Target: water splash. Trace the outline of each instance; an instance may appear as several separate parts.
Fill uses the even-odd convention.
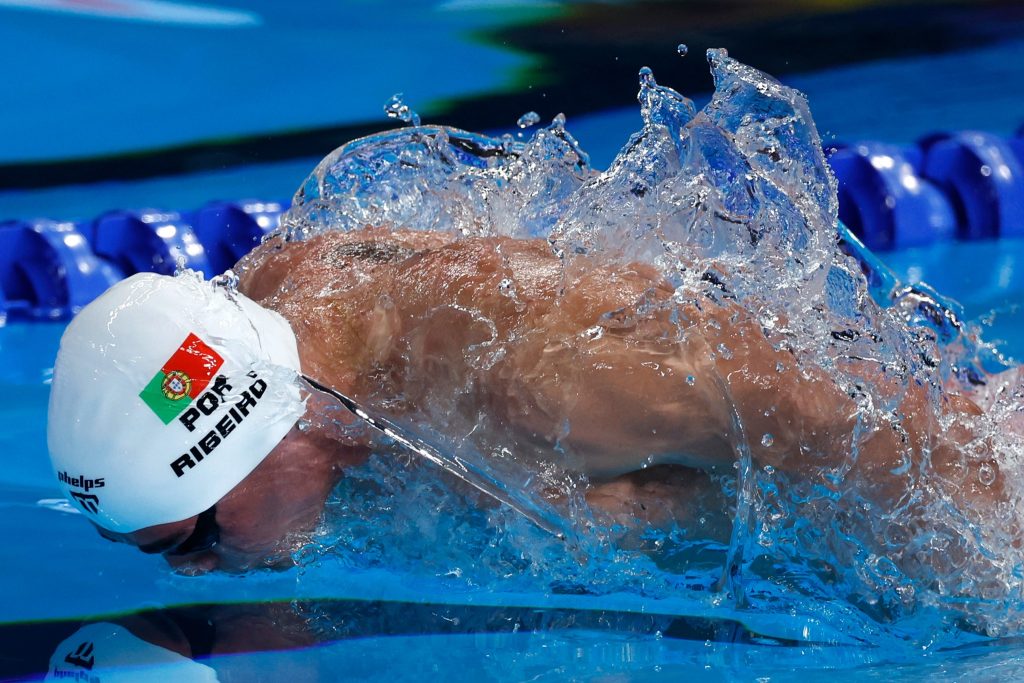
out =
[[[525,129],[533,126],[539,123],[541,119],[540,115],[533,110],[522,115],[517,121],[517,126],[521,129]]]
[[[409,107],[404,101],[404,93],[396,93],[386,102],[383,108],[387,117],[399,120],[406,123],[410,123],[416,127],[421,125],[420,117],[417,112]]]
[[[281,219],[284,232],[292,237],[309,237],[325,230],[354,230],[370,225],[404,226],[470,236],[500,235],[517,237],[546,236],[576,190],[592,173],[587,156],[558,119],[550,126],[536,130],[528,142],[497,139],[443,127],[424,126],[363,138],[341,147],[323,160],[301,186],[292,209]]]
[[[355,567],[388,566],[478,586],[524,586],[564,592],[636,591],[651,596],[706,595],[706,609],[740,608],[752,613],[813,615],[882,642],[939,638],[963,627],[996,635],[1020,630],[1024,564],[1018,549],[1024,388],[977,326],[964,321],[956,305],[924,286],[905,286],[837,222],[836,188],[804,96],[717,50],[707,52],[716,92],[703,110],[641,69],[638,95],[643,123],[606,171],[594,170],[560,117],[522,142],[431,126],[393,131],[349,143],[324,159],[301,186],[278,237],[299,241],[330,230],[354,231],[377,225],[446,232],[456,237],[542,237],[558,258],[563,297],[578,291],[589,275],[639,263],[656,270],[673,293],[666,299],[642,295],[627,309],[610,311],[580,337],[594,343],[657,322],[665,340],[703,339],[720,375],[677,378],[693,390],[732,395],[738,468],[711,473],[709,483],[728,505],[727,533],[716,535],[711,502],[688,523],[637,530],[591,513],[581,495],[589,483],[546,459],[529,457],[517,443],[485,437],[497,419],[482,406],[462,421],[452,419],[460,405],[477,405],[466,387],[418,412],[416,426],[471,445],[495,476],[533,496],[558,491],[582,534],[595,538],[594,555],[585,566],[511,512],[481,505],[472,494],[412,461],[399,471],[382,455],[347,478],[333,501],[319,550],[303,551],[304,563],[329,554]],[[788,377],[831,392],[843,412],[804,410],[803,437],[758,427],[775,414],[799,409],[782,398]],[[513,349],[526,330],[497,335],[495,322],[471,305],[454,313],[492,331],[487,358]],[[774,358],[762,364],[750,363],[756,339],[764,339]],[[982,408],[981,414],[949,409],[952,393]],[[822,440],[837,423],[848,424],[840,440]],[[514,281],[501,294],[520,306]]]

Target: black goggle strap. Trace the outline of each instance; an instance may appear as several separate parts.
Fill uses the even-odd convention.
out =
[[[167,554],[174,555],[185,555],[190,553],[208,550],[218,544],[220,540],[220,529],[216,519],[216,504],[199,515],[193,532],[188,538]]]
[[[455,454],[446,453],[420,438],[407,429],[398,425],[379,413],[372,413],[347,396],[305,375],[299,375],[313,389],[337,399],[347,410],[406,449],[441,467],[501,503],[521,514],[538,527],[561,540],[567,540],[566,522],[556,511],[542,502],[527,497],[518,492],[512,492],[490,474]]]

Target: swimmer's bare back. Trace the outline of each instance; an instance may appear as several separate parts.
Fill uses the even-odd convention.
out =
[[[393,413],[457,396],[450,419],[472,425],[483,412],[516,433],[519,439],[554,454],[556,443],[577,456],[576,466],[595,481],[608,481],[655,465],[677,465],[708,472],[731,467],[736,460],[733,412],[743,425],[755,462],[799,474],[810,458],[820,472],[845,460],[853,445],[858,407],[828,376],[796,370],[792,354],[775,349],[742,309],[685,307],[683,333],[665,312],[637,316],[638,301],[663,302],[673,293],[652,267],[641,264],[594,268],[572,282],[564,281],[560,264],[545,241],[504,238],[452,238],[447,234],[400,230],[368,229],[350,233],[328,232],[303,242],[269,241],[243,260],[242,292],[287,318],[296,332],[304,372],[360,400],[386,404]],[[969,399],[947,395],[942,414],[936,416],[921,387],[912,386],[900,403],[898,428],[881,427],[860,441],[859,456],[846,476],[858,478],[878,501],[890,503],[904,494],[898,472],[907,453],[929,453],[938,472],[965,466],[958,449],[973,436],[955,424],[956,416],[978,412]],[[985,488],[969,475],[952,496],[994,503],[1001,495],[1001,480]],[[955,420],[952,430],[940,429],[940,417]]]
[[[730,459],[726,415],[714,401],[715,389],[710,383],[687,385],[686,376],[705,374],[695,356],[673,339],[664,339],[668,328],[654,321],[647,329],[625,326],[617,330],[599,326],[605,313],[631,306],[647,292],[662,299],[670,295],[653,269],[639,266],[587,276],[560,300],[561,270],[546,241],[497,238],[450,240],[443,234],[406,231],[367,230],[356,233],[327,233],[305,242],[266,246],[246,261],[260,266],[247,269],[240,285],[248,295],[289,319],[298,336],[303,367],[309,374],[359,399],[413,407],[453,392],[470,392],[475,406],[511,425],[527,440],[552,445],[557,441],[582,456],[586,473],[601,479],[636,470],[667,457],[690,466],[712,466]]]

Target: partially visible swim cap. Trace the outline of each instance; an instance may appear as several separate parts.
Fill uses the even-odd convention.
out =
[[[299,361],[295,336],[285,319],[239,294],[189,273],[173,277],[142,272],[115,285],[75,316],[63,335],[54,370],[48,416],[48,446],[55,475],[73,503],[99,525],[114,532],[131,532],[149,526],[183,520],[206,510],[238,484],[270,453],[304,412],[297,379]]]
[[[122,681],[133,683],[143,681],[180,681],[184,683],[209,683],[219,681],[216,672],[210,667],[138,638],[125,628],[111,623],[102,622],[85,626],[61,643],[52,656],[45,681],[100,681],[107,683]]]

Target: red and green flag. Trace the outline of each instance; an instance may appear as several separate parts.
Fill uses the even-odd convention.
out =
[[[204,391],[224,361],[220,355],[193,333],[190,333],[175,352],[148,383],[139,395],[146,404],[166,425],[174,419],[196,398]]]

